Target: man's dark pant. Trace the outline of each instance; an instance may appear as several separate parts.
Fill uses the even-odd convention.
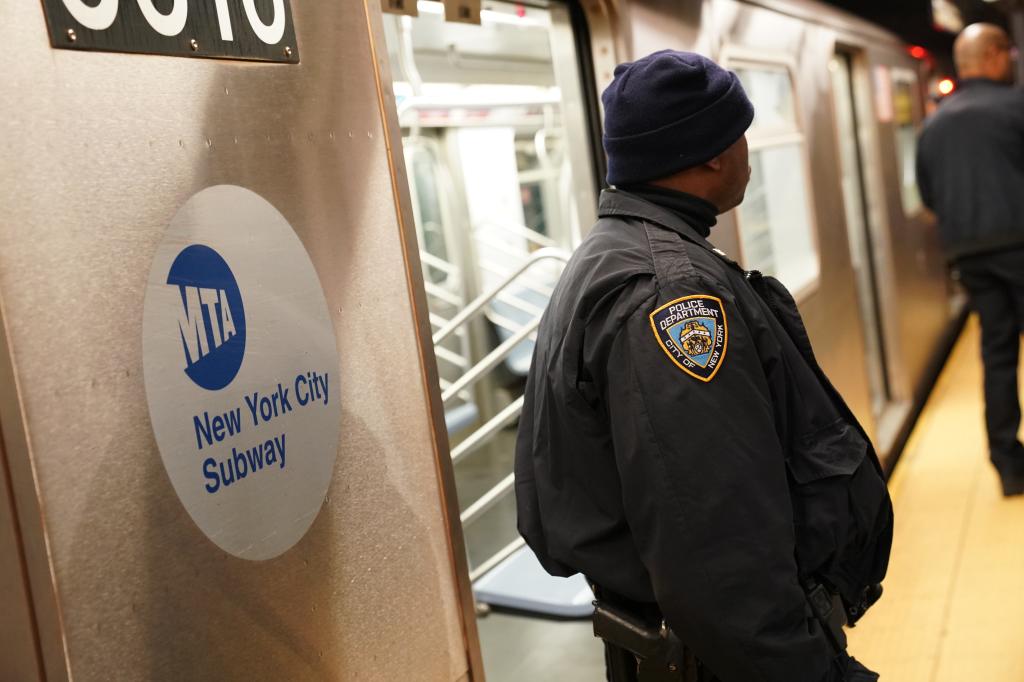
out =
[[[1018,395],[1018,361],[1021,331],[1024,327],[1024,249],[1018,248],[1008,251],[992,252],[961,259],[956,264],[962,283],[968,292],[972,307],[979,313],[982,330],[982,356],[984,368],[985,413],[990,455],[993,463],[1004,479],[1024,477],[1024,448],[1018,439],[1021,413]]]

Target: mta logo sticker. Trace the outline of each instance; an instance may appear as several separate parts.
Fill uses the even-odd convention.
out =
[[[207,390],[219,390],[230,384],[240,369],[245,350],[246,328],[242,298],[234,276],[226,262],[215,250],[203,245],[191,245],[182,250],[172,264],[166,283],[179,289],[181,301],[175,330],[180,336],[182,347],[182,367],[187,376],[196,384]]]
[[[660,307],[650,314],[651,326],[658,343],[675,365],[688,374],[704,382],[710,382],[721,366],[726,353],[728,337],[727,323],[724,308],[719,298],[703,295],[696,295],[676,299]]]

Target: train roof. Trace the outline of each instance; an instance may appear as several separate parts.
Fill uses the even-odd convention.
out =
[[[843,9],[814,0],[737,0],[742,4],[757,6],[841,31],[853,34],[876,41],[882,40],[894,47],[902,47],[908,43],[891,31],[879,25],[857,16]]]

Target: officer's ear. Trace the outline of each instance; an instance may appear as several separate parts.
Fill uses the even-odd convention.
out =
[[[713,171],[720,171],[722,168],[722,159],[721,155],[715,157],[708,161],[703,164],[704,166]]]

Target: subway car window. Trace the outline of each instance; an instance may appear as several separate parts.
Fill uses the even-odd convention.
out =
[[[519,540],[514,521],[514,503],[508,479],[515,419],[533,349],[533,332],[567,257],[593,216],[594,190],[580,191],[581,183],[593,183],[589,151],[579,144],[587,127],[579,91],[581,81],[568,13],[565,7],[485,2],[480,25],[446,22],[442,3],[420,0],[417,17],[385,15],[385,29],[430,316],[435,339],[435,348],[471,567],[476,577]],[[492,290],[500,293],[476,307],[474,300]]]
[[[788,71],[783,67],[769,67],[763,66],[753,67],[737,66],[734,70],[740,78],[748,95],[756,107],[756,116],[749,134],[758,135],[777,133],[796,132],[798,128],[794,111],[794,102],[791,79]]]
[[[918,90],[918,77],[913,71],[905,69],[892,69],[894,129],[900,176],[901,198],[904,214],[911,217],[923,207],[917,186],[915,162],[918,132],[914,116],[914,106],[915,94]]]
[[[814,286],[819,276],[820,266],[810,213],[804,146],[805,142],[797,120],[792,76],[786,67],[767,64],[732,64],[755,108],[755,120],[747,135],[750,148],[751,177],[745,200],[738,211],[742,257],[745,267],[776,276],[795,292],[800,293]]]

